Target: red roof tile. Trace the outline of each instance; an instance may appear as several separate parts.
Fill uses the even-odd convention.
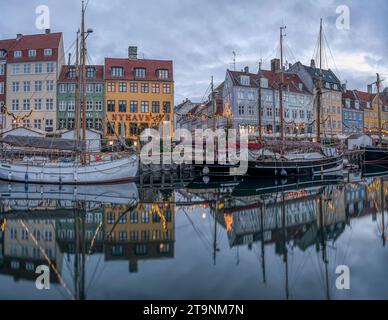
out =
[[[307,88],[297,74],[285,72],[283,73],[284,85],[289,88],[290,92],[299,93],[311,94]],[[261,74],[266,78],[268,79],[269,84],[274,90],[278,90],[281,76],[280,72],[275,72],[267,70],[261,70]],[[299,85],[302,85],[302,90],[300,90]]]
[[[137,59],[108,58],[107,58],[105,60],[105,80],[133,80],[156,81],[173,81],[173,62],[169,60],[159,60]],[[111,67],[120,67],[124,68],[124,77],[112,77],[110,71]],[[146,68],[146,77],[140,79],[135,77],[134,68]],[[159,79],[157,76],[157,70],[161,70],[159,69],[164,69],[168,70],[168,79]]]

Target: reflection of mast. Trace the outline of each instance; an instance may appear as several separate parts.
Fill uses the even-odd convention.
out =
[[[86,208],[85,203],[76,202],[76,208],[74,216],[75,218],[74,222],[75,234],[75,248],[74,271],[74,284],[75,296],[77,300],[86,300],[85,291],[85,272],[86,250],[86,236],[85,238],[86,231],[85,216],[86,212]]]
[[[319,233],[321,242],[322,250],[322,259],[324,263],[325,267],[326,292],[326,300],[330,300],[329,280],[328,273],[328,261],[327,256],[326,237],[324,228],[323,213],[323,199],[322,194],[318,200],[318,204],[319,208],[318,207],[319,223]]]
[[[382,234],[383,246],[385,247],[386,240],[385,237],[385,205],[384,188],[384,183],[383,178],[381,178],[380,185],[380,192],[381,202],[382,220]]]
[[[264,236],[264,212],[262,204],[260,207],[260,215],[261,233],[261,253],[262,267],[263,279],[263,283],[266,283],[265,257],[265,253]]]
[[[216,261],[217,245],[217,220],[216,220],[218,212],[218,194],[217,192],[216,199],[215,207],[214,218],[214,232],[213,249],[213,261],[214,265],[216,265]]]
[[[286,284],[285,282],[286,298],[288,301],[289,297],[289,292],[288,265],[288,252],[286,242],[287,240],[286,223],[285,201],[284,192],[282,192],[282,204],[281,209],[282,227],[283,247],[284,252],[283,255],[283,259],[285,263],[285,268]]]

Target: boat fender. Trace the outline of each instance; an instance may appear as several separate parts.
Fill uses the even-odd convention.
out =
[[[275,169],[274,174],[276,177],[278,175],[278,171],[279,170]]]
[[[10,182],[12,179],[12,172],[10,171],[8,175],[8,178]]]
[[[287,176],[287,171],[284,169],[282,169],[281,172],[281,176],[284,176],[282,177]]]
[[[205,166],[203,170],[203,173],[205,176],[209,174],[210,170],[209,170],[208,166]]]

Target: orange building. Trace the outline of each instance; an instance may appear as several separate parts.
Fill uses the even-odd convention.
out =
[[[158,128],[162,133],[162,124],[165,129],[164,133],[173,133],[173,116],[174,94],[173,69],[173,61],[159,60],[137,59],[137,47],[129,47],[129,57],[125,59],[111,58],[105,58],[105,112],[106,116],[105,123],[105,134],[107,138],[113,139],[118,135],[130,139],[136,140],[141,132],[146,128]]]

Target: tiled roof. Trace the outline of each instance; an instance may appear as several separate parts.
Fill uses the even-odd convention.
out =
[[[8,39],[4,40],[0,40],[0,50],[4,50],[9,51],[7,50],[10,50],[8,49],[13,47],[16,40],[14,39]]]
[[[285,72],[283,74],[284,85],[288,88],[290,92],[298,93],[311,94],[311,93],[304,84],[297,74],[293,73]],[[265,70],[261,70],[261,74],[266,78],[268,79],[269,85],[272,89],[277,90],[279,89],[279,85],[281,76],[280,72],[276,72]],[[301,84],[301,88],[300,90],[300,86]]]
[[[339,85],[340,87],[341,83],[340,81],[337,77],[332,71],[331,69],[322,69],[322,79],[323,81]],[[319,77],[320,75],[321,70],[319,68],[315,68],[310,66],[302,65],[305,69],[310,75],[311,77],[315,79]]]
[[[173,62],[170,60],[158,60],[138,59],[106,58],[105,61],[105,80],[134,80],[157,81],[173,81]],[[124,77],[112,77],[110,71],[112,67],[120,67],[124,68]],[[146,78],[135,78],[135,68],[146,68]],[[157,70],[164,70],[162,69],[168,70],[168,79],[159,79],[157,76]]]
[[[60,32],[58,33],[54,33],[30,35],[22,35],[20,39],[12,39],[13,43],[9,49],[9,53],[7,56],[7,61],[11,63],[21,62],[36,61],[53,61],[57,60],[58,56],[58,51],[60,43],[62,37],[62,33]],[[33,49],[37,50],[35,57],[28,57],[28,50]],[[13,51],[22,51],[22,57],[18,58],[14,58]],[[44,56],[44,49],[52,49],[52,56]]]
[[[70,67],[71,68],[75,68],[75,66],[73,65],[64,65],[61,70],[60,75],[58,81],[61,82],[75,82],[76,78],[70,78],[68,75]],[[104,81],[104,66],[102,65],[89,65],[86,67],[91,67],[95,68],[96,72],[96,77],[94,78],[87,78],[87,81]]]

